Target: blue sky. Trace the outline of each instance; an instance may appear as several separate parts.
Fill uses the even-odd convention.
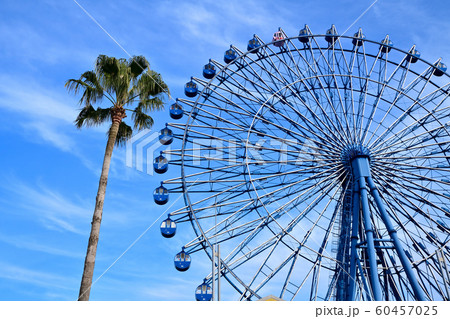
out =
[[[245,51],[247,41],[256,33],[268,42],[279,26],[289,35],[295,36],[306,22],[314,33],[323,33],[334,23],[340,33],[351,27],[346,35],[352,35],[360,26],[368,39],[381,40],[388,33],[395,46],[407,50],[415,43],[425,60],[433,62],[440,57],[450,65],[449,19],[450,5],[443,1],[402,0],[398,1],[379,0],[365,15],[359,16],[375,1],[322,1],[259,1],[240,0],[218,1],[144,1],[140,0],[98,1],[76,0],[102,26],[103,30],[72,0],[21,1],[2,1],[0,15],[0,56],[2,63],[0,78],[0,148],[2,152],[0,159],[0,216],[0,300],[75,300],[77,296],[106,139],[106,127],[78,130],[73,125],[79,106],[77,97],[69,94],[64,87],[65,81],[93,68],[96,57],[100,54],[128,58],[127,53],[146,56],[154,70],[161,73],[174,98],[183,97],[183,87],[192,75],[200,77],[203,65],[211,58],[222,60],[223,52],[232,44]],[[151,194],[162,177],[146,174],[126,165],[125,149],[116,149],[113,156],[104,209],[104,214],[94,279],[103,274],[139,236],[146,232],[94,285],[91,292],[91,300],[193,300],[195,288],[210,268],[200,253],[189,272],[179,273],[173,268],[173,257],[192,234],[188,224],[182,226],[175,238],[166,241],[160,236],[158,219],[168,207],[155,206]],[[159,131],[169,119],[167,111],[154,114],[155,124],[153,131]],[[110,39],[105,30],[116,40]]]

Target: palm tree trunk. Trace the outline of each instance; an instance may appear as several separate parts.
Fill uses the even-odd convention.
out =
[[[91,230],[87,250],[79,294],[78,301],[88,301],[89,299],[93,276],[96,256],[97,246],[99,238],[100,228],[102,218],[103,208],[110,165],[113,150],[122,118],[117,119],[113,117],[113,122],[109,133],[99,184],[96,200],[95,208],[93,216]]]

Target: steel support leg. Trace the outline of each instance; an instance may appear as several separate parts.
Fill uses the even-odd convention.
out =
[[[366,251],[369,259],[369,275],[374,301],[382,301],[381,287],[378,276],[377,262],[374,241],[374,231],[372,225],[369,207],[368,195],[368,191],[366,187],[366,178],[370,176],[369,162],[367,157],[357,157],[352,160],[352,166],[354,179],[358,182],[363,216],[363,220],[365,231],[366,243],[367,247]]]
[[[350,259],[349,288],[347,296],[347,300],[351,301],[355,300],[356,284],[357,262],[359,257],[357,251],[358,234],[359,226],[360,199],[358,182],[354,182],[354,186],[352,204],[352,221],[351,250]]]
[[[397,234],[397,232],[393,226],[387,213],[385,209],[378,191],[370,175],[366,178],[372,195],[375,201],[380,214],[383,221],[392,240],[397,253],[404,270],[414,292],[415,296],[418,300],[425,301],[426,299],[422,289],[419,284],[415,275],[412,269],[412,267],[403,249]]]

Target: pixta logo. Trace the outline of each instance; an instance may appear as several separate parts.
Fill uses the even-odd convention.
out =
[[[154,175],[153,164],[153,159],[160,154],[161,150],[170,151],[170,145],[162,145],[159,141],[159,132],[152,132],[148,130],[143,130],[133,136],[126,142],[126,166],[131,168],[135,167],[139,171],[150,175]],[[170,161],[170,154],[165,155],[165,157]]]

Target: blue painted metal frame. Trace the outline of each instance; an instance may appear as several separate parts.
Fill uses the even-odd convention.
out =
[[[393,242],[395,248],[398,254],[399,258],[417,299],[423,301],[427,300],[424,295],[423,291],[418,282],[416,277],[413,272],[411,264],[408,259],[397,235],[397,232],[393,226],[387,213],[385,209],[378,191],[370,175],[367,179],[368,185],[370,189],[372,195],[374,199],[383,221]]]
[[[365,231],[367,249],[367,253],[369,260],[369,275],[372,293],[374,301],[382,301],[381,287],[379,281],[377,269],[377,262],[374,241],[374,231],[371,223],[369,206],[368,195],[368,191],[366,185],[366,179],[370,174],[370,169],[368,157],[364,156],[365,157],[357,157],[352,160],[351,164],[353,172],[354,182],[359,184],[360,199],[362,206],[363,220]]]
[[[403,248],[383,203],[382,199],[377,189],[371,176],[370,167],[369,156],[361,155],[351,159],[351,164],[354,182],[353,207],[352,233],[351,240],[351,253],[350,278],[349,292],[348,296],[349,300],[355,300],[355,291],[356,269],[358,265],[361,273],[362,269],[357,252],[359,216],[360,208],[362,209],[362,222],[364,222],[366,251],[369,261],[369,275],[371,291],[371,298],[376,301],[383,301],[382,291],[378,275],[377,261],[375,245],[374,232],[371,220],[368,195],[369,191],[373,198],[379,213],[385,225],[413,291],[417,300],[426,300],[424,293],[414,273],[410,262]],[[365,288],[368,285],[364,283]]]
[[[360,219],[359,221],[360,201],[359,188],[357,183],[354,183],[353,197],[352,202],[352,217],[351,250],[350,257],[350,275],[348,295],[347,296],[349,301],[355,300],[356,276],[358,259],[357,248],[358,238],[358,234]]]

